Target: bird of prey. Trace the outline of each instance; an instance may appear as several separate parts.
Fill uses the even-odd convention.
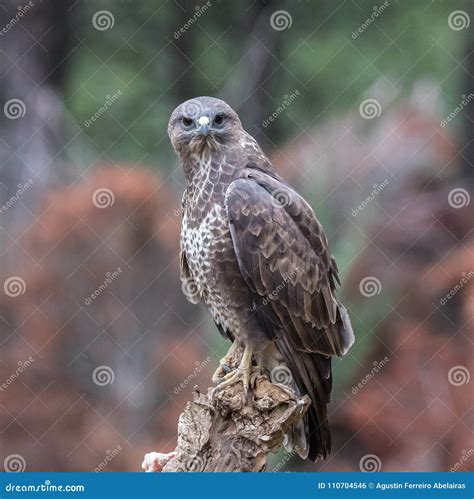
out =
[[[192,303],[204,302],[222,335],[234,343],[213,376],[217,389],[242,381],[247,394],[253,370],[258,367],[277,374],[277,381],[282,379],[300,395],[309,394],[312,403],[304,419],[284,437],[287,450],[295,450],[302,458],[325,458],[330,451],[331,439],[327,419],[327,408],[332,390],[331,357],[344,355],[353,343],[354,336],[346,308],[335,298],[336,281],[339,285],[337,265],[328,248],[328,240],[310,205],[278,175],[254,138],[245,131],[236,112],[224,101],[210,97],[199,97],[184,102],[174,110],[169,120],[168,133],[174,149],[181,160],[187,184],[182,200],[181,261],[181,277],[184,293]],[[288,375],[278,377],[279,371]]]

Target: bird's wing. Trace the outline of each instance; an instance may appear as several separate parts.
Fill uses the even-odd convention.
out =
[[[247,169],[243,178],[233,181],[227,190],[225,200],[234,247],[241,272],[251,291],[261,298],[259,306],[270,306],[279,319],[283,333],[291,331],[291,335],[288,339],[296,350],[341,356],[347,351],[353,341],[352,328],[346,326],[345,310],[335,297],[335,280],[338,280],[335,260],[329,255],[327,239],[310,206],[292,189],[277,177],[254,169]]]

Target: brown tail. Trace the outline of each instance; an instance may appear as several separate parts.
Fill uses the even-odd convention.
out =
[[[309,395],[312,402],[307,414],[306,437],[309,447],[308,458],[314,461],[319,457],[325,458],[331,452],[331,437],[327,417],[327,406],[330,401],[332,387],[331,366],[331,358],[317,353],[305,353],[294,350],[285,334],[276,338],[276,343],[288,366],[301,393]]]

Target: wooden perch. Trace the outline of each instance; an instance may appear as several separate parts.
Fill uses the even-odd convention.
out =
[[[178,422],[178,439],[176,451],[168,454],[152,453],[146,455],[142,467],[147,471],[158,471],[181,472],[187,471],[202,472],[251,472],[265,471],[268,453],[277,451],[282,445],[285,432],[303,417],[310,404],[309,396],[299,397],[287,386],[271,383],[267,377],[258,373],[254,378],[247,398],[243,390],[242,383],[238,382],[219,391],[209,387],[206,394],[202,393],[195,386],[193,392],[193,400],[188,403]]]

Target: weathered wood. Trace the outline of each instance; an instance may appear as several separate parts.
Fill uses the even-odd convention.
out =
[[[247,397],[243,390],[242,383],[238,382],[220,391],[209,388],[205,394],[195,387],[193,393],[193,400],[188,403],[178,422],[178,439],[176,451],[169,454],[150,453],[146,455],[142,467],[147,471],[163,471],[176,472],[193,471],[197,472],[244,471],[260,472],[265,470],[268,453],[277,451],[282,445],[285,432],[303,417],[310,404],[309,396],[299,397],[286,386],[271,383],[267,377],[261,374],[256,374]]]

